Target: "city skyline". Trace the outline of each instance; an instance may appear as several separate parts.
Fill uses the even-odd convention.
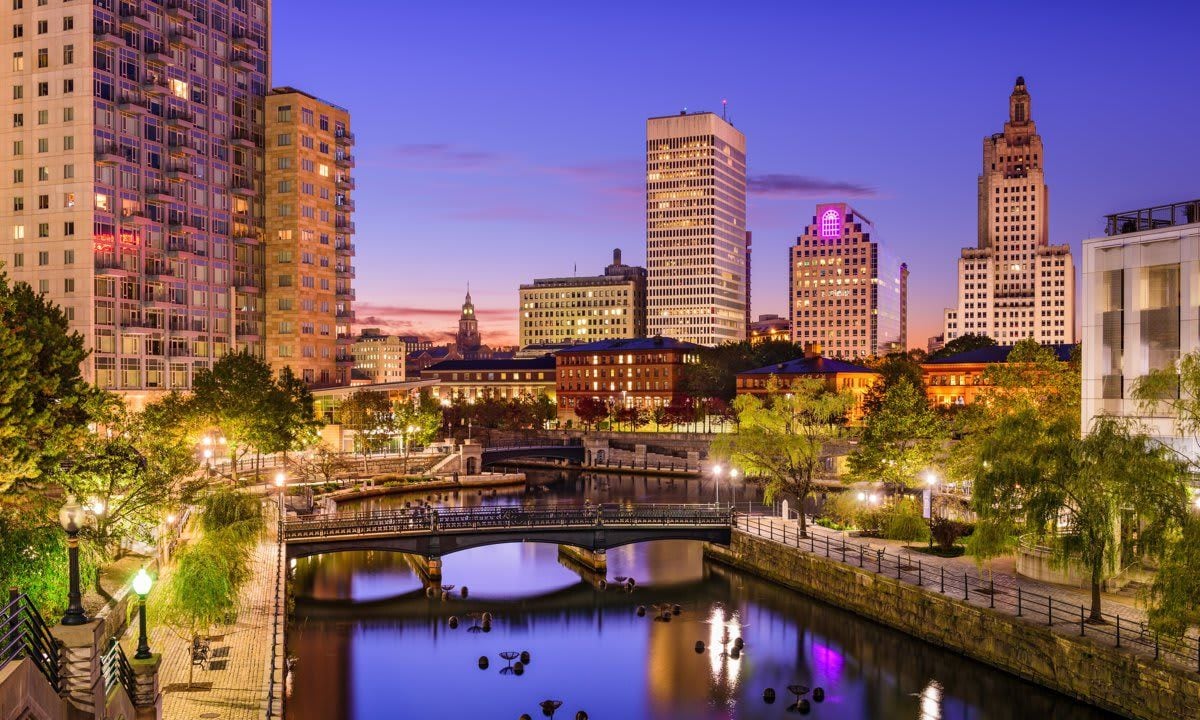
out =
[[[813,202],[850,202],[871,217],[909,263],[913,286],[908,342],[917,348],[940,329],[942,308],[953,305],[957,255],[975,241],[979,139],[1003,123],[1014,77],[1024,75],[1037,99],[1038,129],[1051,147],[1050,243],[1068,243],[1077,254],[1082,240],[1101,230],[1103,214],[1188,196],[1199,151],[1185,137],[1200,113],[1181,91],[1194,60],[1183,35],[1191,5],[1171,4],[1179,21],[1159,26],[1155,42],[1129,54],[1111,40],[1145,12],[1115,4],[1081,16],[1067,9],[1038,8],[1011,49],[1011,27],[993,23],[985,7],[945,11],[879,6],[852,16],[828,10],[748,9],[728,20],[722,62],[704,77],[678,72],[669,82],[636,69],[686,45],[687,28],[703,24],[683,16],[679,33],[650,42],[650,30],[627,22],[623,7],[580,10],[549,8],[542,15],[518,20],[479,4],[449,42],[414,30],[451,21],[438,9],[418,9],[390,47],[397,67],[420,68],[435,59],[441,72],[348,77],[343,66],[325,68],[308,48],[321,37],[300,0],[296,13],[277,14],[275,85],[300,84],[345,104],[356,114],[359,155],[359,322],[446,339],[452,334],[466,283],[471,282],[485,343],[515,341],[518,286],[530,280],[603,265],[612,247],[625,246],[627,263],[644,265],[643,152],[645,118],[684,109],[719,111],[724,97],[735,125],[747,135],[750,187],[747,228],[755,234],[752,315],[787,312],[786,250],[806,225]],[[362,28],[363,40],[343,50],[350,64],[368,64],[385,31],[369,22],[381,6],[366,1],[347,8],[345,22]],[[838,34],[809,33],[807,58],[831,51],[837,63],[797,60],[790,52],[796,28],[828,26],[852,19],[854,52],[833,52],[847,41]],[[822,92],[869,100],[852,112],[814,112]],[[596,63],[615,43],[631,50]]]

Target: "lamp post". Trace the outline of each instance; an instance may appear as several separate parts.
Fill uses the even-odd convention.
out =
[[[714,482],[716,493],[716,504],[719,504],[719,483],[720,477],[723,471],[723,468],[719,463],[712,468],[712,472],[714,477]]]
[[[146,597],[152,586],[152,579],[143,567],[133,579],[132,586],[139,599],[139,637],[137,649],[134,658],[140,660],[151,659],[152,655],[148,642],[146,612]]]
[[[59,521],[68,537],[69,583],[68,606],[61,620],[62,625],[72,626],[85,624],[89,621],[81,602],[78,539],[78,533],[86,519],[85,509],[76,500],[75,495],[68,495],[67,501],[59,511]]]
[[[935,472],[931,470],[926,473],[925,480],[927,487],[929,506],[928,520],[930,529],[929,546],[932,550],[933,544],[933,526],[934,522],[933,499],[934,494],[938,485],[938,478]]]

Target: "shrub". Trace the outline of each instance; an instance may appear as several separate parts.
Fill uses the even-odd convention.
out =
[[[883,511],[882,530],[884,537],[903,541],[907,543],[928,540],[930,536],[929,527],[916,502],[910,499],[905,498],[897,500]]]
[[[859,525],[859,517],[862,513],[862,508],[852,491],[847,490],[839,493],[831,493],[826,499],[822,506],[822,516],[833,524],[848,527]]]
[[[970,534],[973,527],[969,524],[942,517],[937,517],[933,519],[931,528],[933,540],[943,550],[949,551],[958,540]]]

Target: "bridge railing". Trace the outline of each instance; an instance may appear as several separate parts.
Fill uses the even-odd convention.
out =
[[[474,508],[428,509],[422,508],[343,512],[317,518],[289,520],[284,527],[285,539],[292,540],[370,534],[423,533],[527,527],[563,527],[673,525],[733,525],[734,510],[728,505],[704,504],[659,504],[630,506],[614,504],[536,506],[532,507],[498,506]]]

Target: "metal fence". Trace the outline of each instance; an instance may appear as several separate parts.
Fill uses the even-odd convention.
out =
[[[453,509],[428,509],[424,508],[342,512],[310,519],[289,520],[283,527],[284,537],[288,540],[348,535],[406,532],[435,532],[456,530],[534,527],[558,527],[698,525],[731,526],[733,511],[728,505],[702,504],[649,504],[627,505],[613,503],[592,505],[556,505],[525,507],[492,507]]]
[[[122,647],[114,637],[109,648],[101,657],[101,668],[105,691],[106,695],[114,690],[118,685],[124,688],[129,699],[135,706],[142,704],[142,699],[138,697],[135,675]]]
[[[1028,590],[1018,584],[1013,587],[995,584],[994,576],[986,578],[966,572],[947,571],[943,564],[925,561],[911,554],[895,554],[884,548],[846,540],[845,536],[833,537],[809,532],[808,537],[802,537],[797,528],[762,517],[738,515],[734,527],[757,537],[776,542],[831,559],[977,605],[982,605],[1034,623],[1044,624],[1058,632],[1094,637],[1111,643],[1117,647],[1182,666],[1200,673],[1200,640],[1190,635],[1180,639],[1163,638],[1148,627],[1143,619],[1105,612],[1103,625],[1088,622],[1090,611],[1086,606]]]
[[[62,692],[62,681],[59,662],[59,646],[37,609],[26,595],[11,592],[9,601],[0,611],[0,669],[12,661],[29,658],[56,691]]]
[[[286,696],[284,691],[287,668],[285,640],[286,622],[286,589],[287,567],[284,556],[284,511],[280,507],[277,514],[276,533],[276,581],[272,606],[271,651],[265,713],[266,720],[284,717]]]

